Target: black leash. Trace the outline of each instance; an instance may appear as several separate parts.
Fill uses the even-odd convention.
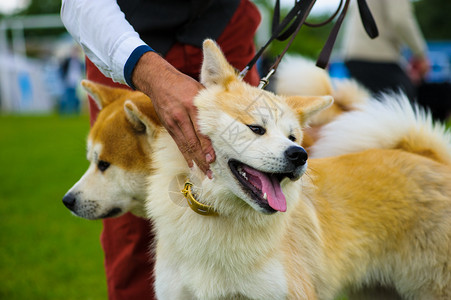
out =
[[[292,9],[288,13],[279,25],[280,13],[280,1],[276,0],[273,20],[272,27],[272,34],[270,38],[265,45],[263,45],[253,58],[240,73],[239,76],[240,78],[244,78],[247,73],[255,64],[272,41],[275,39],[282,41],[292,35],[298,26],[302,25],[301,18],[304,17],[303,20],[308,15],[307,8],[310,7],[308,13],[316,0],[311,0],[297,1]],[[293,23],[290,25],[291,21]]]
[[[303,24],[312,27],[319,27],[329,23],[341,12],[317,60],[316,66],[323,68],[327,67],[339,30],[342,24],[351,0],[340,0],[339,6],[333,15],[325,21],[318,24],[312,24],[305,21],[307,17],[316,1],[317,0],[296,0],[294,7],[288,13],[284,19],[280,23],[280,0],[276,0],[275,5],[272,23],[272,35],[265,45],[259,50],[253,58],[239,74],[239,78],[244,78],[247,73],[255,64],[272,41],[276,39],[280,41],[283,41],[291,37],[289,41],[282,52],[278,55],[276,60],[269,70],[266,76],[261,79],[258,87],[262,89],[265,88],[269,81],[269,79],[276,71],[281,60],[293,42]],[[360,14],[364,28],[370,37],[374,38],[378,36],[378,31],[373,17],[365,0],[357,0]],[[343,1],[345,2],[343,7]]]

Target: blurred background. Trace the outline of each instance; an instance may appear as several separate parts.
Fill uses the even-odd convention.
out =
[[[0,109],[1,113],[50,113],[57,112],[63,114],[86,113],[86,97],[78,83],[83,76],[83,54],[65,30],[59,17],[60,1],[56,0],[0,0]],[[451,2],[446,0],[417,0],[413,2],[418,21],[428,44],[429,51],[428,56],[432,67],[427,77],[427,82],[440,83],[451,81],[451,19],[446,15],[451,7]],[[334,22],[326,26],[317,28],[303,27],[288,52],[299,54],[316,59],[325,42]],[[255,41],[259,46],[265,43],[269,36],[274,0],[255,0],[262,14],[262,22]],[[317,0],[310,18],[311,23],[323,21],[334,12],[340,0]],[[344,77],[348,75],[342,63],[339,39],[335,46],[329,69],[333,77]],[[265,55],[269,60],[280,52],[286,42],[273,42]],[[292,5],[294,0],[281,0],[282,7],[286,12]],[[405,58],[409,59],[409,52],[405,51]]]
[[[85,156],[85,141],[89,128],[86,96],[80,88],[79,82],[84,76],[83,53],[64,29],[59,14],[61,2],[57,0],[0,0],[0,299],[107,299],[103,265],[103,255],[99,241],[101,222],[89,221],[73,217],[61,203],[61,199],[67,190],[78,180],[88,166]],[[431,69],[426,78],[426,82],[447,87],[451,84],[451,19],[448,15],[451,10],[451,0],[418,0],[413,2],[419,24],[428,43],[428,57],[431,63]],[[317,59],[333,24],[318,28],[303,27],[288,52]],[[263,19],[256,38],[257,45],[262,45],[269,37],[274,0],[254,0],[260,9]],[[310,21],[317,22],[327,19],[338,6],[339,0],[317,0]],[[339,39],[333,53],[329,69],[333,77],[342,78],[348,76],[341,57]],[[433,99],[447,105],[439,108],[447,117],[451,103],[449,88]],[[265,55],[270,62],[281,50],[285,43],[275,41]],[[293,5],[293,0],[286,0],[282,2],[285,12]],[[406,50],[405,57],[409,60],[409,54]]]

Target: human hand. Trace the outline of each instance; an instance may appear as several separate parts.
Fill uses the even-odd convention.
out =
[[[140,59],[136,65],[132,77],[133,83],[137,89],[143,92],[151,98],[158,117],[176,143],[179,149],[190,167],[193,167],[193,160],[201,170],[211,179],[213,174],[209,168],[209,164],[215,160],[215,154],[210,140],[199,132],[197,126],[197,110],[193,103],[193,99],[204,86],[192,78],[178,71],[171,65],[156,53],[152,52],[147,52]]]
[[[425,57],[415,57],[411,59],[409,66],[409,74],[411,78],[412,81],[417,84],[421,82],[425,77],[430,70],[430,64],[429,60]]]

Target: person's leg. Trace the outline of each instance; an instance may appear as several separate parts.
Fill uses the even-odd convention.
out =
[[[416,101],[417,95],[417,90],[414,84],[410,78],[407,74],[401,67],[400,65],[396,64],[391,64],[390,69],[390,73],[393,79],[394,85],[389,88],[396,91],[402,90],[400,91],[404,92],[411,102],[412,102]]]
[[[68,106],[67,113],[73,114],[75,113],[79,113],[78,108],[78,101],[79,101],[76,94],[76,88],[74,87],[68,87],[68,99],[67,104]]]
[[[120,217],[103,220],[103,229],[101,237],[101,241],[105,256],[105,267],[107,282],[109,299],[156,299],[153,290],[153,276],[154,260],[150,250],[151,241],[153,241],[152,230],[151,225],[149,221],[135,216],[130,212]]]
[[[349,72],[350,76],[356,80],[367,88],[374,94],[378,93],[387,87],[387,81],[384,75],[384,68],[379,66],[379,64],[370,62],[353,60],[351,61],[346,61],[345,64]]]
[[[415,99],[415,89],[413,84],[407,75],[398,64],[392,63],[372,62],[356,60],[350,60],[345,63],[351,77],[355,79],[371,91],[375,95],[384,92],[393,92],[403,91],[411,101]]]

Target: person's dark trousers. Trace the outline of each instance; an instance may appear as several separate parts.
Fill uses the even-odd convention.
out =
[[[375,96],[383,92],[397,92],[401,91],[406,94],[410,101],[415,101],[416,97],[416,88],[404,70],[397,63],[383,62],[373,62],[358,60],[349,60],[344,62],[351,77],[355,79],[368,89]]]

